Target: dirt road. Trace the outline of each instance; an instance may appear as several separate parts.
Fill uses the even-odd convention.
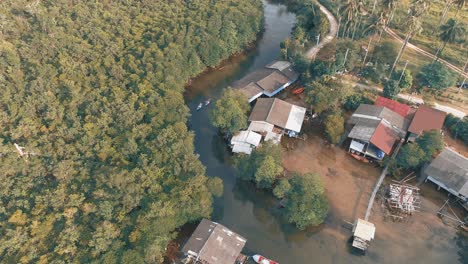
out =
[[[468,73],[464,72],[464,69],[462,69],[444,60],[439,58],[439,61],[448,67],[459,74],[461,74],[466,78],[468,78]],[[436,59],[436,56],[414,45],[410,43],[408,43],[407,47],[415,51],[420,54],[432,59]],[[404,41],[403,39],[399,37],[397,33],[396,33],[391,29],[387,27],[386,26],[385,30],[388,34],[401,43],[405,42]]]
[[[457,117],[462,118],[467,114],[464,112],[449,106],[443,105],[435,102],[433,108],[448,113],[446,114],[451,114]],[[361,89],[371,90],[375,90],[381,92],[384,90],[381,87],[368,85],[352,81],[347,80],[343,80],[343,82],[347,84],[352,85]],[[399,94],[398,97],[399,98],[412,103],[420,104],[424,104],[424,100],[418,97],[407,94]]]
[[[336,19],[332,13],[321,4],[317,1],[317,5],[319,5],[320,9],[321,12],[325,14],[329,22],[330,26],[330,30],[328,34],[324,37],[322,37],[318,45],[316,45],[307,51],[306,56],[309,59],[314,59],[317,54],[323,47],[329,43],[336,37],[338,30],[338,23]]]

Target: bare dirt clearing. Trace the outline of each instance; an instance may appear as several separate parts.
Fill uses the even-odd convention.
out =
[[[329,145],[324,139],[319,121],[315,120],[304,124],[308,137],[305,141],[300,140],[286,139],[283,143],[286,148],[283,157],[284,167],[290,172],[316,172],[322,175],[330,205],[330,214],[325,224],[324,231],[342,241],[344,245],[351,235],[350,231],[342,227],[345,221],[353,222],[357,218],[363,218],[371,191],[380,173],[381,169],[375,165],[362,163],[352,158],[344,149]],[[431,259],[439,259],[444,262],[444,250],[448,247],[454,247],[453,240],[458,231],[452,227],[444,225],[442,221],[437,217],[436,212],[446,198],[446,194],[435,191],[435,187],[430,184],[423,184],[421,192],[422,207],[421,211],[401,222],[396,222],[386,217],[380,199],[376,201],[370,220],[377,226],[376,237],[369,250],[369,254],[384,255],[386,250],[390,250],[398,256],[406,256],[408,262],[412,262],[421,263],[421,254],[430,254]],[[429,253],[425,253],[429,247],[434,249]],[[391,182],[391,176],[386,179]],[[390,259],[384,262],[392,262]]]

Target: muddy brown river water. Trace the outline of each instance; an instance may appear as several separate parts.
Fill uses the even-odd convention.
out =
[[[345,151],[327,145],[322,136],[317,124],[305,124],[311,128],[311,135],[307,141],[293,142],[296,146],[293,150],[285,152],[284,162],[287,169],[304,172],[313,171],[320,173],[324,179],[330,204],[330,213],[325,223],[321,226],[302,231],[298,230],[283,219],[277,206],[278,202],[270,193],[258,190],[251,184],[237,180],[231,162],[231,156],[224,142],[208,119],[208,113],[213,104],[196,112],[197,105],[210,97],[215,101],[230,83],[276,59],[280,52],[279,43],[289,36],[296,20],[294,14],[288,12],[284,5],[264,1],[265,30],[254,49],[232,58],[218,69],[209,71],[195,79],[185,95],[186,101],[192,113],[189,123],[190,127],[195,133],[195,148],[206,168],[208,176],[220,176],[224,181],[224,195],[215,201],[212,219],[224,225],[248,239],[244,252],[249,254],[258,253],[285,264],[318,263],[468,263],[468,237],[452,228],[446,226],[434,215],[444,194],[433,191],[431,185],[423,198],[422,212],[405,223],[396,223],[384,220],[378,206],[370,220],[376,224],[377,228],[376,238],[365,257],[351,252],[347,241],[350,236],[350,231],[343,227],[343,220],[353,221],[355,217],[363,216],[369,193],[379,173],[378,169],[361,164],[350,158]]]

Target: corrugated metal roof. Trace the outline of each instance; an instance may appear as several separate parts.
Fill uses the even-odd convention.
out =
[[[248,74],[239,80],[235,81],[232,85],[232,88],[238,89],[242,89],[243,88],[251,83],[255,83],[260,80],[271,74],[271,73],[276,71],[272,69],[262,68]]]
[[[257,82],[257,85],[261,87],[261,88],[269,93],[272,93],[286,84],[290,81],[288,77],[281,73],[277,71],[275,71],[270,74]]]
[[[409,113],[410,113],[411,107],[405,104],[400,103],[394,100],[389,99],[381,96],[378,96],[377,101],[376,99],[375,105],[385,107],[405,118],[407,118]]]
[[[250,102],[253,100],[257,99],[259,97],[263,94],[263,89],[256,84],[254,83],[250,83],[243,88],[239,90],[246,95]]]
[[[256,103],[249,118],[249,121],[263,121],[285,129],[288,129],[296,132],[300,132],[303,121],[305,115],[306,109],[302,107],[296,106],[285,101],[275,98],[259,98]]]
[[[443,126],[446,117],[446,113],[432,108],[421,105],[417,110],[411,123],[408,130],[412,133],[419,135],[425,131],[436,130],[441,130]]]
[[[287,68],[291,66],[291,63],[287,61],[273,61],[273,62],[265,66],[267,68],[276,69],[280,71],[282,71]]]
[[[374,239],[376,229],[374,224],[364,220],[360,219],[359,218],[355,224],[353,232],[353,236],[360,238],[366,241],[370,241]]]
[[[298,79],[299,75],[294,69],[290,62],[284,61],[276,61],[264,67],[248,74],[241,79],[232,84],[232,88],[241,90],[249,98],[249,102],[255,100],[258,96],[259,93],[271,96],[275,94],[285,87]]]
[[[375,123],[375,125],[369,125],[371,126],[363,125],[355,125],[351,131],[348,136],[350,138],[361,140],[365,142],[369,142],[376,129],[379,124],[380,123]]]
[[[275,99],[273,98],[259,98],[256,102],[254,107],[249,117],[249,121],[263,121],[268,122],[267,119]]]
[[[365,145],[361,143],[354,140],[352,140],[350,145],[350,149],[356,150],[356,151],[360,152],[364,152],[364,149]]]
[[[265,132],[269,132],[273,131],[274,125],[266,122],[260,121],[252,121],[249,126],[248,129],[248,130],[261,133]]]
[[[306,113],[306,109],[305,108],[294,105],[293,104],[287,120],[285,128],[289,130],[294,131],[298,133],[302,130],[301,129],[304,119]]]
[[[383,111],[384,107],[380,106],[365,104],[361,104],[356,110],[350,120],[350,123],[355,124],[360,120],[358,119],[355,120],[357,121],[354,121],[353,116],[368,116],[380,118],[381,112]]]
[[[208,264],[231,264],[235,263],[237,257],[238,257],[246,242],[246,239],[233,232],[222,225],[205,219],[203,219],[189,240],[183,248],[182,251],[187,254],[191,251],[198,255],[199,259],[206,262]]]
[[[256,147],[260,144],[261,138],[262,136],[259,134],[252,131],[240,131],[234,135],[231,140],[231,144],[242,143],[246,143],[252,145]]]
[[[291,67],[286,68],[283,70],[281,70],[282,73],[287,76],[290,80],[291,81],[295,81],[299,78],[299,74],[294,70],[293,66],[289,66]]]
[[[375,105],[361,104],[349,120],[348,123],[353,124],[357,124],[376,123],[380,122],[380,120],[384,119],[388,121],[394,129],[398,130],[402,135],[406,133],[409,125],[409,120],[403,117],[389,109],[385,107]]]
[[[243,153],[249,155],[252,153],[253,149],[251,145],[246,143],[234,142],[236,143],[232,144],[232,152],[235,153]]]
[[[398,140],[398,136],[396,132],[391,128],[386,125],[384,121],[383,121],[376,127],[375,131],[370,140],[370,144],[371,143],[378,148],[388,155],[390,154],[396,141]]]
[[[442,183],[449,188],[457,192],[465,197],[468,197],[468,159],[450,148],[445,148],[431,163],[428,167],[425,168],[424,173]]]
[[[213,231],[217,224],[213,222],[206,219],[203,219],[197,227],[190,238],[187,242],[182,249],[182,251],[187,255],[189,250],[196,253],[197,254],[202,248],[206,242]]]

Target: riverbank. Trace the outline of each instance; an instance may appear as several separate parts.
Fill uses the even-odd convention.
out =
[[[425,241],[409,240],[418,244],[414,246],[400,246],[394,243],[391,235],[382,237],[378,228],[377,240],[371,246],[367,256],[357,256],[350,251],[346,242],[350,235],[350,231],[342,227],[342,220],[352,221],[354,217],[364,213],[369,194],[379,173],[379,169],[370,167],[350,158],[343,150],[328,146],[319,128],[309,139],[313,144],[302,141],[291,140],[291,150],[285,150],[285,167],[290,170],[300,170],[297,166],[306,166],[301,169],[319,171],[325,179],[331,206],[330,214],[323,225],[300,231],[284,219],[278,206],[278,201],[270,192],[256,189],[254,184],[237,180],[231,161],[232,155],[217,130],[210,123],[208,117],[210,106],[199,111],[195,110],[197,105],[208,98],[217,99],[232,82],[276,59],[280,54],[279,44],[288,37],[296,21],[294,15],[288,12],[286,6],[265,1],[265,33],[255,49],[231,60],[224,67],[201,76],[194,80],[185,97],[186,103],[191,110],[190,125],[195,134],[195,147],[201,161],[206,167],[207,176],[220,176],[224,182],[225,190],[223,196],[215,201],[212,220],[222,224],[248,239],[244,252],[248,254],[261,254],[282,263],[295,264],[312,263],[381,263],[407,262],[404,254],[412,256],[422,255],[421,260],[430,263],[448,262],[453,263],[462,262],[457,259],[457,252],[462,251],[463,247],[440,248]],[[352,168],[344,172],[334,169],[343,163]],[[454,246],[459,239],[453,236],[447,243]],[[385,223],[390,231],[394,223]],[[300,96],[295,96],[295,101],[300,102]],[[302,152],[310,153],[305,159]],[[438,256],[431,260],[431,254]],[[327,186],[335,185],[336,189]],[[378,216],[376,211],[372,217]],[[412,230],[406,229],[410,235]],[[382,231],[382,235],[390,232]]]

